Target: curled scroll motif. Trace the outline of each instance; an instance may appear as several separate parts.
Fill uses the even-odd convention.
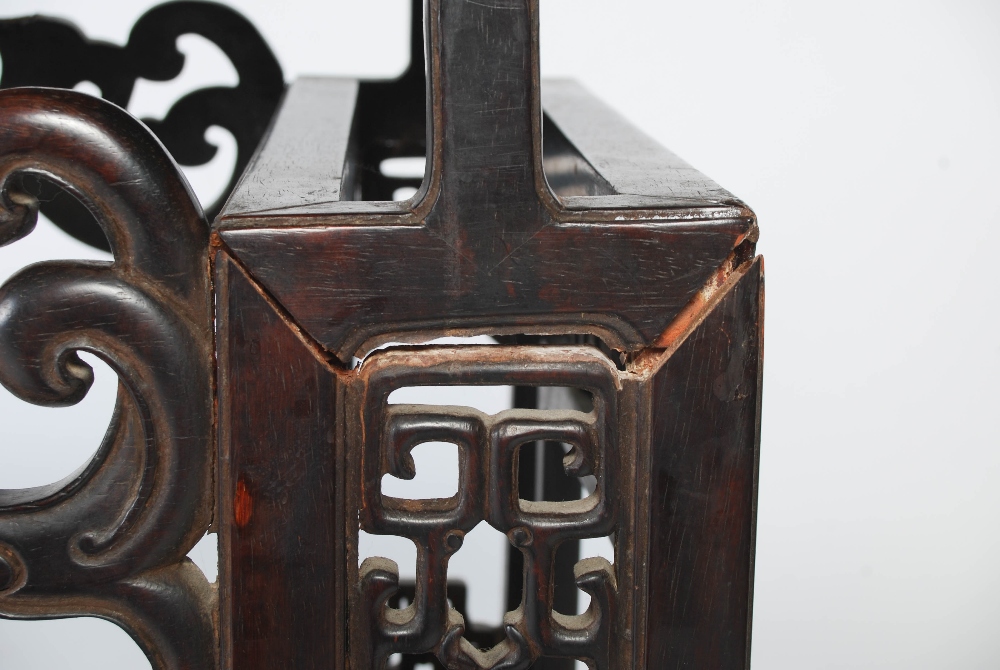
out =
[[[139,122],[111,103],[75,92],[52,89],[15,89],[0,92],[0,244],[8,244],[32,232],[38,201],[18,189],[25,176],[39,177],[59,185],[88,206],[110,244],[115,262],[44,262],[25,268],[0,287],[0,383],[22,400],[48,406],[72,405],[87,393],[94,374],[76,353],[87,350],[103,359],[120,377],[116,408],[104,442],[88,465],[62,482],[33,489],[0,491],[0,616],[24,619],[92,615],[114,620],[135,638],[156,668],[215,668],[212,586],[186,556],[210,525],[212,505],[212,352],[207,222],[184,177],[156,139]]]
[[[144,120],[180,164],[194,166],[210,162],[218,149],[205,140],[205,131],[215,124],[232,132],[237,144],[236,164],[228,185],[218,200],[205,208],[210,219],[218,213],[262,138],[285,88],[281,67],[261,35],[242,15],[224,6],[208,2],[186,1],[161,4],[147,11],[135,24],[125,47],[87,39],[75,26],[62,20],[38,16],[0,20],[0,56],[4,61],[0,87],[39,86],[71,88],[87,80],[100,87],[103,97],[124,108],[128,106],[137,78],[164,82],[180,75],[185,57],[175,46],[178,36],[195,33],[213,42],[227,55],[238,73],[239,81],[236,87],[212,87],[194,91],[178,99],[162,120]],[[82,205],[49,181],[28,175],[21,189],[35,195],[44,214],[72,236],[94,246],[107,249],[107,242]]]

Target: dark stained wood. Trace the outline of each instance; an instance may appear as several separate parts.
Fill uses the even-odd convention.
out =
[[[366,359],[358,371],[343,374],[348,390],[344,432],[349,651],[354,667],[381,667],[394,652],[406,655],[405,665],[432,654],[441,666],[451,668],[561,668],[585,658],[597,668],[657,668],[673,659],[656,648],[676,634],[663,608],[685,607],[657,589],[665,564],[683,581],[697,583],[699,564],[664,559],[672,524],[698,524],[705,512],[694,504],[679,521],[655,512],[645,455],[675,455],[674,447],[662,445],[662,416],[678,417],[656,384],[675,356],[688,356],[687,338],[704,333],[721,299],[728,306],[735,279],[746,276],[757,232],[754,216],[742,203],[571,85],[556,84],[548,94],[549,114],[542,116],[537,69],[537,6],[525,0],[432,2],[427,5],[429,164],[420,192],[408,202],[372,202],[366,187],[385,198],[390,183],[367,177],[373,159],[420,150],[411,126],[392,114],[365,121],[372,89],[360,88],[353,120],[320,126],[287,120],[319,118],[317,108],[296,108],[297,87],[318,87],[318,82],[295,84],[276,125],[288,132],[271,137],[261,151],[260,165],[292,164],[298,143],[346,147],[344,175],[356,164],[356,186],[289,205],[252,167],[243,184],[259,184],[231,204],[215,224],[219,243],[319,347],[346,364],[355,355]],[[570,511],[586,504],[504,499],[526,468],[499,446],[508,423],[531,427],[530,440],[569,441],[570,416],[538,406],[490,417],[462,408],[383,406],[391,389],[405,384],[557,384],[588,387],[572,365],[563,371],[565,348],[527,346],[528,336],[601,338],[572,352],[594,352],[614,382],[600,397],[617,405],[613,432],[578,451],[610,455],[614,479],[600,483],[598,499],[615,509],[601,527],[581,527]],[[469,641],[463,616],[446,604],[448,557],[481,519],[507,534],[520,559],[511,560],[510,606],[500,630],[481,650]],[[729,562],[698,587],[729,604],[689,645],[695,657],[727,667],[745,666],[750,595],[747,567]],[[455,499],[434,501],[383,500],[381,476],[413,477],[409,448],[428,439],[458,443],[463,479]],[[387,605],[399,592],[397,567],[388,559],[370,558],[358,569],[353,511],[366,532],[413,538],[419,552],[412,604],[402,611]],[[398,349],[368,354],[378,344],[473,332],[502,336],[512,347]],[[746,500],[752,504],[757,433],[734,435],[732,444],[752,456],[743,462],[705,462],[705,478],[750,479]],[[555,613],[576,597],[557,581],[564,568],[555,548],[564,542],[579,586],[595,594],[595,610],[574,619]],[[575,560],[571,547],[581,535],[559,535],[573,525],[590,536],[614,535],[615,565]],[[753,520],[736,505],[724,519],[736,538],[752,538]],[[413,71],[381,90],[413,93],[417,75]],[[545,510],[530,522],[512,523],[507,510]],[[711,367],[714,351],[698,351],[690,366]],[[743,644],[706,648],[737,635]],[[742,544],[733,550],[748,561],[753,552]],[[689,458],[697,458],[703,445],[690,445]],[[746,413],[756,418],[756,399]]]
[[[19,175],[37,175],[62,184],[92,210],[115,255],[114,263],[46,262],[27,267],[0,287],[0,382],[19,398],[41,405],[60,406],[76,403],[88,392],[94,373],[75,353],[85,349],[102,357],[119,376],[118,404],[104,442],[88,465],[61,483],[35,489],[0,492],[0,616],[19,618],[95,615],[117,622],[139,643],[155,668],[216,668],[215,595],[202,574],[184,557],[210,526],[213,503],[213,423],[211,301],[208,277],[208,225],[175,164],[143,125],[110,103],[78,93],[51,89],[19,89],[0,92],[0,185],[0,243],[10,243],[32,232],[39,202],[17,188]]]
[[[547,117],[562,133],[580,154],[609,185],[611,193],[598,193],[593,198],[579,197],[564,198],[563,202],[569,209],[592,209],[620,206],[626,201],[630,207],[675,208],[745,207],[742,202],[702,173],[628,123],[617,113],[573,80],[545,80],[542,85],[542,102]]]
[[[221,238],[231,251],[247,263],[248,270],[315,338],[345,361],[389,340],[428,339],[434,333],[596,333],[614,347],[632,352],[652,343],[717,270],[738,243],[745,238],[747,223],[710,222],[702,226],[679,224],[622,225],[550,224],[530,234],[518,234],[508,241],[496,239],[492,249],[454,249],[448,236],[421,226],[344,226],[222,231]],[[602,281],[591,281],[599,271]]]
[[[163,82],[179,76],[186,58],[175,46],[179,36],[196,33],[217,45],[230,60],[239,78],[236,87],[213,87],[195,90],[177,100],[162,119],[144,119],[145,124],[155,133],[179,163],[190,166],[207,164],[218,150],[204,138],[207,128],[216,125],[230,130],[237,144],[235,167],[225,190],[216,202],[205,205],[209,218],[216,216],[258,145],[284,91],[284,81],[280,65],[259,32],[239,13],[218,3],[185,0],[158,5],[145,12],[134,24],[125,47],[87,39],[78,28],[60,19],[38,16],[0,20],[0,54],[4,63],[0,87],[46,86],[69,89],[86,80],[99,87],[103,97],[125,109],[139,78]],[[38,175],[27,175],[25,186],[39,199],[42,212],[66,232],[95,247],[109,249],[108,243],[89,211],[56,183]]]
[[[344,588],[345,551],[342,471],[337,446],[338,411],[336,375],[267,302],[225,253],[215,260],[219,301],[220,415],[220,466],[218,526],[221,540],[220,581],[223,591],[222,621],[224,666],[242,670],[283,668],[312,669],[341,667]]]
[[[561,203],[565,203],[567,198],[575,196],[608,196],[615,195],[615,190],[607,180],[603,178],[552,120],[547,111],[543,117],[542,145],[543,167],[548,186]]]
[[[354,115],[359,83],[355,80],[347,79],[308,77],[299,79],[290,89],[266,139],[267,150],[259,154],[234,190],[226,209],[233,214],[266,211],[271,215],[300,215],[322,210],[326,203],[342,200],[341,191],[352,192],[354,185],[350,171],[354,165],[347,161],[352,119]],[[322,134],[314,131],[323,128]]]
[[[581,479],[565,475],[562,444],[558,442],[536,442],[523,445],[519,451],[517,479],[520,499],[528,501],[574,501],[582,498]],[[574,572],[575,566],[581,558],[579,540],[568,540],[559,546],[552,569],[553,575],[552,607],[555,611],[565,614],[577,614],[578,591]],[[540,393],[538,387],[518,386],[514,388],[513,407],[527,409],[563,409],[570,408],[585,412],[590,412],[589,403],[582,403],[565,387],[545,389]],[[514,611],[522,601],[524,560],[520,549],[512,546],[509,550],[506,594],[508,611]],[[546,657],[537,660],[533,665],[534,670],[573,670],[573,659]],[[567,402],[552,403],[556,397]],[[558,397],[553,391],[563,392]]]
[[[701,199],[699,207],[636,211],[632,195],[612,196],[611,206],[568,211],[549,191],[543,174],[540,102],[536,62],[527,56],[537,50],[537,26],[532,2],[430,4],[431,116],[432,149],[422,196],[409,203],[378,203],[344,200],[303,205],[307,214],[271,215],[284,201],[258,202],[258,212],[225,209],[218,220],[219,237],[261,283],[311,335],[345,362],[385,341],[416,338],[443,330],[454,333],[597,333],[615,348],[632,351],[651,344],[739,244],[756,233],[752,213],[736,200]],[[320,126],[300,126],[298,144],[327,131]],[[272,145],[263,148],[261,163],[289,161],[284,156],[267,157]],[[679,163],[667,155],[666,174],[676,175]],[[273,143],[273,152],[287,152],[289,142]],[[286,108],[280,115],[299,116],[303,112]],[[660,182],[661,192],[677,186]]]
[[[139,642],[156,669],[379,668],[401,653],[403,668],[428,660],[451,670],[561,670],[582,659],[594,670],[749,667],[764,282],[754,214],[745,205],[570,83],[549,83],[543,103],[538,77],[538,0],[428,0],[425,21],[427,77],[418,38],[409,70],[393,83],[307,78],[292,86],[260,152],[210,233],[203,214],[164,148],[140,123],[109,103],[68,91],[0,91],[0,244],[30,234],[38,206],[31,179],[58,184],[92,212],[115,256],[114,264],[58,262],[30,266],[0,288],[0,382],[24,400],[49,405],[76,403],[88,389],[92,374],[75,352],[95,351],[112,365],[122,382],[108,438],[89,464],[62,483],[25,491],[0,491],[0,615],[25,618],[96,615],[118,622]],[[462,615],[464,592],[448,580],[449,559],[480,522],[505,534],[511,546],[507,611],[498,629],[473,629]],[[414,477],[413,447],[436,440],[458,445],[459,491],[449,500],[405,500],[382,495],[383,476]],[[499,385],[517,387],[517,408],[490,416],[466,407],[388,404],[389,393],[402,386]],[[358,560],[359,531],[410,538],[417,548],[416,581],[400,585],[398,565],[383,557]],[[426,155],[428,168],[417,195],[405,202],[386,201],[396,187],[418,183],[379,173],[383,158]],[[212,524],[221,539],[218,592],[184,555]],[[497,346],[399,345],[473,332],[498,336]],[[615,562],[580,554],[580,539],[612,537]],[[153,12],[172,36],[197,2]],[[579,589],[592,596],[587,612],[574,613]],[[190,127],[208,118],[200,96]],[[541,468],[524,463],[546,444]],[[222,40],[237,47],[239,29]]]
[[[760,408],[763,289],[762,263],[759,259],[656,372],[652,382],[649,477],[649,554],[648,619],[645,638],[646,667],[667,670],[686,668],[744,669],[749,666]]]
[[[619,427],[619,371],[601,352],[589,347],[486,347],[393,348],[370,356],[360,368],[349,394],[348,417],[358,417],[358,424],[348,421],[348,451],[362,456],[348,480],[362,482],[349,507],[360,509],[361,527],[368,532],[412,538],[417,547],[417,579],[413,606],[403,611],[383,607],[398,587],[398,568],[386,558],[367,558],[356,573],[354,556],[348,558],[352,582],[361,581],[350,603],[352,613],[351,647],[353,667],[381,667],[392,653],[420,654],[433,651],[448,668],[527,667],[543,656],[586,660],[599,668],[610,668],[616,628],[631,626],[631,611],[618,607],[615,571],[605,558],[590,558],[575,564],[576,585],[593,596],[589,610],[580,616],[568,616],[556,611],[553,596],[557,549],[567,541],[606,536],[617,531],[622,543],[632,543],[631,521],[624,517],[621,492],[631,488],[620,478],[621,454],[613,446],[626,441]],[[523,554],[524,566],[521,603],[504,617],[502,640],[488,650],[476,649],[465,637],[465,619],[446,602],[448,557],[461,547],[465,534],[483,520],[504,534]],[[566,386],[587,390],[594,398],[591,411],[514,409],[490,417],[470,408],[385,404],[390,393],[399,387],[459,384]],[[564,442],[573,446],[561,465],[570,476],[594,475],[597,483],[595,493],[579,501],[529,501],[520,498],[517,475],[523,445],[545,440]],[[382,496],[382,475],[410,478],[414,475],[410,450],[420,442],[444,440],[459,445],[459,492],[448,500],[404,500]],[[631,655],[626,649],[620,657],[627,664]]]

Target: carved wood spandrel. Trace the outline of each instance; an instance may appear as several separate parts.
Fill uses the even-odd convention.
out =
[[[59,184],[86,205],[109,240],[115,262],[45,262],[26,267],[0,287],[0,382],[17,397],[40,405],[57,406],[79,402],[92,383],[92,371],[75,352],[88,351],[102,358],[119,376],[119,392],[115,411],[105,440],[89,464],[65,481],[36,489],[0,491],[0,616],[26,619],[90,615],[107,618],[122,626],[141,646],[155,668],[215,668],[214,594],[204,576],[185,556],[206,531],[212,519],[213,439],[211,297],[208,279],[208,225],[187,183],[160,143],[139,122],[114,105],[80,93],[51,89],[0,90],[0,243],[9,244],[32,232],[38,201],[18,188],[20,176],[38,176]]]
[[[185,55],[176,47],[179,36],[195,33],[217,45],[233,64],[239,79],[235,87],[218,86],[191,91],[176,101],[162,119],[144,119],[144,123],[154,132],[179,164],[193,166],[207,164],[218,150],[204,138],[209,126],[221,126],[233,134],[237,147],[235,166],[225,189],[219,198],[205,207],[209,220],[217,214],[251,158],[265,132],[284,90],[284,78],[278,61],[256,28],[238,12],[221,4],[189,0],[161,4],[146,11],[135,23],[124,46],[88,39],[76,26],[58,18],[35,16],[0,20],[0,57],[4,60],[0,88],[39,86],[69,88],[86,81],[96,84],[104,98],[124,108],[129,104],[137,80],[167,81],[178,77],[185,64]],[[23,188],[38,198],[42,213],[68,233],[93,246],[107,250],[109,244],[85,207],[51,181],[28,175]]]

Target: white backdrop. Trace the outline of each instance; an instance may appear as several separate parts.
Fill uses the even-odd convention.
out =
[[[1000,445],[996,417],[1000,347],[992,258],[1000,244],[1000,3],[973,0],[811,3],[793,0],[672,2],[660,0],[542,0],[542,73],[575,77],[642,129],[748,202],[759,215],[767,264],[766,363],[752,663],[757,670],[999,668],[1000,664]],[[386,77],[402,71],[407,57],[407,0],[296,2],[245,0],[233,3],[248,15],[275,50],[289,80],[306,73]],[[53,482],[86,460],[99,442],[113,403],[114,377],[103,367],[90,397],[73,409],[30,408],[0,390],[0,488]],[[83,619],[57,622],[0,622],[0,668],[147,668],[149,664],[127,636],[109,623]],[[0,17],[42,12],[72,19],[90,36],[123,43],[133,22],[153,1],[0,0]],[[222,54],[198,38],[183,37],[190,61],[178,83],[141,82],[128,108],[139,116],[161,116],[178,94],[207,83],[236,81]],[[44,222],[29,239],[0,251],[0,280],[35,259],[98,257]],[[208,136],[222,147],[215,163],[188,173],[206,202],[222,188],[235,153],[230,135],[213,129]],[[195,555],[208,574],[214,571],[208,542]],[[500,391],[476,399],[479,404],[507,402]],[[493,570],[470,555],[471,570]]]

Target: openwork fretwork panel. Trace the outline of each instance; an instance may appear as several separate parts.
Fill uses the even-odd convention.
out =
[[[285,87],[275,59],[246,21],[211,3],[172,2],[143,15],[124,48],[90,42],[64,24],[34,18],[2,23],[3,86],[32,83],[67,86],[89,79],[112,101],[126,103],[136,78],[167,80],[184,62],[172,48],[176,35],[194,31],[218,43],[240,73],[239,86],[185,95],[151,130],[111,103],[79,93],[46,89],[0,90],[0,246],[29,235],[41,210],[82,239],[112,248],[114,264],[51,262],[28,267],[0,287],[0,382],[23,400],[44,405],[70,405],[85,395],[92,375],[76,352],[94,352],[112,366],[120,380],[118,407],[106,439],[87,466],[65,481],[34,489],[0,491],[0,616],[27,619],[95,615],[117,622],[140,644],[155,670],[382,670],[394,654],[403,666],[433,661],[451,670],[563,670],[579,659],[593,670],[746,670],[749,664],[760,408],[763,279],[756,216],[743,202],[648,138],[573,82],[539,81],[539,0],[414,0],[413,63],[392,83],[309,76]],[[498,630],[475,627],[463,617],[460,584],[448,585],[448,565],[471,531],[483,522],[507,537],[507,610]],[[173,160],[199,165],[212,157],[202,131],[220,124],[235,134],[243,173],[217,217],[206,217]],[[413,477],[413,448],[433,441],[457,447],[461,480],[451,498],[411,500],[384,495],[382,477]],[[389,394],[401,387],[512,385],[517,409],[489,415],[462,406],[388,405]],[[416,546],[416,580],[401,586],[396,564],[377,556],[358,565],[359,531],[407,538]],[[401,183],[372,176],[382,159],[426,156],[421,187],[409,201],[385,201]],[[614,564],[595,557],[575,562],[575,586],[591,596],[587,612],[569,611],[576,544],[583,538],[614,538]],[[211,529],[219,534],[219,579],[214,587],[184,556]],[[378,348],[393,342],[428,341],[442,335],[502,337],[504,346]],[[591,398],[582,409],[555,409],[540,388],[575,389]],[[565,475],[586,481],[587,496],[577,500],[556,466],[562,444]],[[61,73],[40,61],[53,53],[75,67]]]
[[[413,603],[401,610],[386,604],[398,588],[398,567],[386,558],[367,558],[360,568],[353,607],[355,667],[382,668],[390,655],[433,653],[449,668],[523,668],[541,656],[584,659],[595,668],[609,668],[608,649],[618,598],[614,568],[605,558],[589,558],[576,563],[576,584],[592,597],[588,610],[580,615],[565,615],[553,609],[555,553],[563,542],[613,534],[622,527],[618,514],[618,370],[597,350],[584,347],[484,347],[394,349],[373,355],[361,369],[356,401],[362,416],[352,444],[362,453],[358,507],[361,528],[368,533],[403,536],[417,545],[417,577]],[[462,546],[464,536],[482,521],[503,532],[524,557],[523,594],[520,606],[503,616],[503,641],[483,651],[464,638],[466,624],[461,614],[447,603],[448,558]],[[490,416],[470,408],[387,404],[389,393],[403,386],[470,385],[515,384],[523,386],[572,386],[593,395],[593,411],[514,409]],[[597,488],[584,499],[566,502],[536,502],[518,498],[518,461],[521,448],[537,441],[555,441],[570,445],[563,464],[569,476],[594,476]],[[407,500],[382,495],[381,480],[386,473],[404,479],[415,476],[411,450],[418,444],[435,441],[458,445],[460,475],[457,495],[447,499]]]

